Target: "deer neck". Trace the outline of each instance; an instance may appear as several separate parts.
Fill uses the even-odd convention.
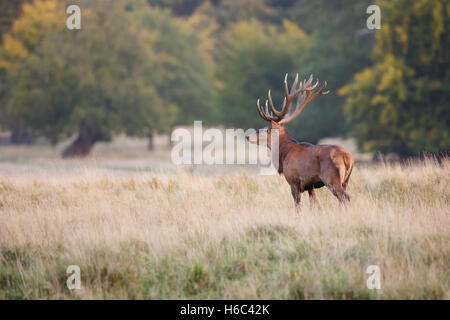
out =
[[[288,154],[293,147],[293,146],[297,145],[297,143],[295,139],[290,135],[286,129],[282,129],[284,130],[280,130],[279,137],[279,167],[278,172],[281,174],[283,171],[283,163]]]

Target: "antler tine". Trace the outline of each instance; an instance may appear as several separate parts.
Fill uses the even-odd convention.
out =
[[[300,95],[299,95],[296,106],[295,111],[292,113],[295,113],[299,107],[304,101],[307,96],[307,94],[308,93],[304,92]]]
[[[260,98],[259,100],[258,98],[257,103],[258,112],[263,119],[267,121],[270,121],[264,113],[260,105]]]
[[[287,81],[288,73],[286,73],[284,81],[285,91],[285,95],[286,97],[289,96],[289,91]]]
[[[316,83],[312,86],[310,86],[311,82],[312,82],[312,78],[311,77],[309,81],[308,79],[307,85],[308,84],[305,88],[305,90],[311,91],[315,92],[315,89],[318,87],[319,83],[319,79],[317,79]]]
[[[265,103],[265,111],[266,115],[271,116],[271,115],[268,109],[268,100],[266,100]]]
[[[259,115],[265,120],[267,120],[263,114],[260,108],[260,99],[257,99],[257,107]]]
[[[320,91],[322,95],[326,95],[331,91],[329,90],[328,90],[324,92],[323,91],[327,86],[327,81],[324,81],[324,84]]]
[[[271,95],[270,90],[268,92],[268,96],[270,107],[273,112],[277,117],[281,119],[280,117],[282,114],[282,112],[280,112],[274,107]],[[284,105],[283,103],[283,107],[284,109]]]
[[[310,86],[310,84],[311,84],[313,79],[313,75],[311,74],[307,82],[306,83],[306,78],[304,81],[306,86]]]
[[[296,86],[298,82],[298,74],[297,72],[295,79],[291,88],[290,95],[294,95],[296,92]]]
[[[284,80],[285,97],[281,111],[278,111],[273,104],[270,89],[268,92],[268,99],[265,103],[265,110],[260,104],[259,98],[257,101],[258,112],[263,119],[267,121],[274,121],[283,124],[290,122],[300,113],[307,104],[319,96],[328,94],[329,91],[324,92],[324,89],[328,86],[326,80],[319,90],[319,79],[317,79],[316,83],[311,86],[313,79],[313,75],[311,74],[308,80],[301,81],[297,89],[298,79],[298,73],[297,73],[290,91],[287,82],[288,74],[286,73]],[[289,113],[292,102],[294,98],[298,98],[294,112]],[[288,114],[287,118],[284,117]]]
[[[289,118],[295,113],[296,113],[299,107],[303,102],[305,99],[307,95],[307,93],[306,92],[302,92],[298,97],[295,109],[287,115],[287,118]]]
[[[269,110],[268,105],[268,100],[266,100],[265,106],[266,114],[270,120],[277,121],[279,121],[279,118],[274,116],[272,112],[272,111]]]
[[[326,88],[327,84],[327,83],[325,80],[323,85],[319,90],[318,86],[318,82],[313,86],[314,90],[312,90],[313,95],[314,95],[312,99],[314,99],[318,96],[321,95],[325,95],[329,93],[329,91],[324,92],[323,90]]]
[[[308,95],[309,97],[308,92],[304,92],[302,95],[302,97],[298,99],[296,107],[296,112],[297,110],[304,102],[308,97]]]
[[[323,90],[327,87],[327,83],[328,82],[324,81],[324,84],[320,90],[318,90],[314,91],[314,93],[311,98],[310,101],[314,100],[316,98],[321,95],[326,95],[330,92],[329,90],[325,92]]]
[[[296,98],[303,89],[301,84],[298,90],[296,90],[296,88],[298,81],[298,73],[297,73],[290,91],[289,90],[288,84],[287,82],[288,74],[286,73],[284,80],[285,93],[285,97],[283,102],[283,106],[281,112],[275,113],[278,117],[278,121],[282,120],[284,116],[288,113],[293,99]]]
[[[322,88],[318,89],[319,82],[318,78],[316,83],[312,86],[309,85],[312,83],[312,74],[308,81],[304,85],[301,90],[302,94],[298,98],[295,110],[286,118],[282,119],[278,124],[284,124],[288,123],[298,116],[307,104],[312,101],[316,98],[321,95],[325,95],[329,93],[329,91],[325,92],[323,91],[327,85],[326,80]]]
[[[273,117],[273,115],[270,115],[268,111],[268,107],[267,100],[266,101],[266,111],[265,113],[263,107],[260,106],[260,99],[258,99],[257,102],[258,111],[260,115],[264,120],[269,121],[278,121],[278,118]]]

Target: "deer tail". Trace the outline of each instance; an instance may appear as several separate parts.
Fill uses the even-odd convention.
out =
[[[350,155],[345,155],[344,158],[344,163],[346,167],[346,173],[343,184],[342,184],[345,189],[347,185],[353,168],[354,162],[353,157]]]

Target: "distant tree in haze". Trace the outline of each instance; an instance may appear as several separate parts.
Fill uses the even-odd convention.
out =
[[[254,84],[249,85],[246,95],[241,95],[239,99],[251,99],[246,101],[240,100],[241,104],[252,105],[256,97],[262,97],[268,90],[263,88],[269,84],[275,95],[282,92],[282,81],[285,73],[289,72],[291,76],[298,71],[303,78],[313,74],[321,80],[327,80],[331,92],[329,96],[315,101],[303,111],[302,116],[288,125],[297,138],[315,143],[323,137],[341,135],[348,132],[349,124],[343,112],[344,98],[338,95],[337,91],[352,79],[353,75],[368,65],[370,51],[374,38],[373,33],[366,33],[367,6],[371,4],[371,0],[349,0],[344,2],[340,0],[294,1],[257,0],[247,1],[223,0],[225,1],[206,1],[194,12],[214,20],[218,25],[217,31],[212,35],[216,42],[214,48],[217,65],[217,82],[220,93],[218,122],[230,123],[225,109],[233,107],[223,103],[226,99],[224,92],[233,78],[239,83],[261,82],[261,89],[253,91]],[[268,34],[263,41],[257,37],[268,29],[278,27],[281,31],[286,20],[306,34],[293,50],[291,46],[277,47],[281,33],[275,32]],[[251,56],[252,49],[244,43],[255,45],[255,41],[262,44],[257,49],[266,60],[260,64],[248,62],[247,55]],[[227,54],[221,51],[229,51],[229,47],[240,51],[239,55],[243,61],[237,58],[234,63],[227,63]],[[236,24],[248,24],[250,20],[255,22],[241,35],[233,31]],[[258,115],[253,113],[254,118],[247,118],[248,126],[258,121]],[[278,52],[276,58],[272,55],[264,55],[268,52]],[[254,61],[261,61],[259,54],[255,53]],[[290,57],[282,62],[278,59],[282,56]],[[262,72],[271,72],[263,77]],[[231,80],[223,81],[224,76]],[[260,30],[249,30],[256,27]],[[225,62],[227,67],[222,67]],[[268,77],[273,80],[267,81]],[[234,98],[236,104],[238,99]]]
[[[450,150],[448,102],[449,98],[449,41],[448,32],[450,5],[445,0],[397,0],[376,2],[381,6],[381,30],[368,30],[366,10],[373,0],[121,0],[75,1],[82,6],[82,30],[67,30],[65,6],[73,1],[67,0],[29,0],[18,17],[16,4],[22,1],[1,2],[0,9],[5,8],[12,13],[0,12],[0,28],[5,25],[0,53],[0,126],[12,131],[17,136],[30,134],[47,136],[54,143],[69,136],[77,136],[75,142],[64,153],[68,156],[88,153],[96,141],[108,140],[115,133],[123,132],[135,136],[153,137],[154,133],[169,133],[174,126],[192,124],[194,120],[246,128],[265,125],[256,112],[256,98],[265,99],[269,88],[278,108],[282,102],[284,74],[288,73],[291,84],[297,71],[302,79],[314,74],[322,82],[327,81],[330,94],[307,106],[300,117],[288,125],[296,138],[315,143],[326,136],[353,135],[364,151],[396,152],[405,157],[423,151]]]
[[[141,15],[143,28],[153,30],[159,34],[151,41],[151,48],[159,62],[154,66],[153,73],[155,88],[167,104],[176,106],[178,111],[172,125],[192,124],[194,120],[207,120],[211,119],[213,90],[211,73],[208,67],[206,53],[202,48],[202,41],[201,34],[195,30],[189,28],[181,22],[172,18],[169,11],[152,9]]]
[[[246,128],[253,127],[261,127],[263,120],[257,115],[256,102],[257,98],[266,99],[268,89],[272,89],[272,96],[280,109],[283,90],[283,80],[286,73],[290,73],[291,84],[296,71],[305,61],[310,42],[307,36],[297,25],[285,20],[282,27],[271,25],[265,25],[255,19],[248,22],[240,22],[236,24],[225,34],[224,41],[217,49],[218,112],[217,116],[224,124]]]
[[[382,15],[382,27],[377,33],[376,44],[373,49],[373,65],[356,74],[353,82],[342,89],[340,93],[346,97],[346,113],[353,125],[353,134],[364,151],[377,151],[383,153],[395,152],[402,156],[416,155],[424,151],[433,152],[450,150],[450,114],[449,110],[450,92],[450,38],[448,34],[450,2],[442,0],[416,1],[394,0],[380,2]]]
[[[221,27],[226,28],[233,24],[244,21],[248,21],[252,19],[256,19],[266,23],[272,23],[276,20],[280,20],[277,15],[277,11],[267,4],[267,0],[248,0],[244,1],[240,0],[211,0],[209,1],[204,1],[201,6],[198,7],[197,12],[208,15],[214,19]]]
[[[366,9],[374,1],[368,0],[319,0],[277,1],[273,0],[268,3],[279,9],[281,16],[285,16],[305,31],[311,40],[311,46],[308,57],[305,62],[300,65],[298,71],[306,75],[313,73],[322,81],[327,80],[330,92],[328,96],[316,100],[303,111],[301,116],[290,124],[293,134],[301,140],[317,143],[320,138],[344,135],[349,131],[350,125],[345,116],[343,108],[345,99],[337,94],[338,90],[344,85],[351,81],[354,74],[361,70],[369,64],[369,54],[374,41],[374,33],[367,33],[366,22],[367,16]]]
[[[276,19],[276,11],[271,8],[271,6],[267,5],[268,0],[191,0],[147,0],[153,6],[171,9],[174,15],[182,17],[187,17],[197,13],[204,14],[215,20],[216,22],[222,26],[226,26],[237,22],[254,18],[271,20]]]
[[[20,14],[22,9],[22,5],[27,2],[32,0],[4,0],[0,2],[0,41],[3,34],[11,28],[12,23]]]
[[[21,123],[34,134],[46,136],[54,143],[65,137],[76,134],[76,140],[63,152],[64,157],[87,155],[96,142],[109,140],[112,134],[122,132],[135,136],[152,136],[154,132],[168,132],[175,123],[182,122],[180,114],[186,122],[189,115],[203,114],[208,107],[208,78],[202,76],[206,69],[194,35],[184,32],[181,25],[166,11],[149,7],[145,1],[106,1],[90,2],[83,6],[82,29],[73,31],[65,29],[65,15],[59,22],[59,29],[51,30],[44,28],[32,29],[40,39],[38,47],[31,47],[22,54],[20,50],[10,50],[10,54],[3,55],[3,71],[6,75],[8,86],[5,110],[8,125]],[[9,36],[18,48],[26,47],[21,36],[14,31]],[[25,13],[15,24],[28,24],[34,15]],[[60,6],[46,9],[47,16],[63,12]],[[16,51],[23,55],[16,57],[12,55]],[[34,6],[40,5],[41,1],[35,1]]]
[[[183,16],[188,16],[192,14],[196,9],[199,6],[206,0],[148,0],[149,4],[156,7],[168,8],[172,11],[174,15]]]
[[[21,122],[35,134],[45,136],[55,143],[61,138],[74,133],[78,135],[74,143],[64,151],[63,156],[76,156],[88,154],[94,144],[98,141],[108,140],[113,132],[124,130],[137,134],[149,127],[154,109],[147,107],[153,103],[158,107],[157,95],[143,73],[149,72],[149,59],[142,54],[145,50],[137,38],[138,33],[129,22],[127,15],[120,6],[110,1],[102,1],[100,5],[83,10],[83,29],[79,31],[72,31],[65,29],[65,18],[58,20],[59,26],[54,32],[33,27],[29,29],[39,38],[39,47],[29,47],[17,33],[15,28],[10,36],[13,41],[28,49],[27,55],[15,62],[15,66],[8,70],[8,79],[10,84],[9,97],[6,109],[10,123]],[[31,24],[35,10],[30,9],[29,14],[25,9],[23,15],[14,25]],[[58,16],[58,12],[65,12],[57,5],[45,9],[45,16]],[[42,24],[49,24],[49,20],[43,20]],[[35,5],[39,6],[40,2],[36,0]]]
[[[0,49],[0,115],[0,127],[11,130],[11,142],[20,144],[31,142],[33,138],[23,119],[12,117],[7,108],[8,93],[14,84],[8,82],[8,74],[12,74],[20,63],[29,57],[31,53],[39,47],[40,43],[47,33],[57,33],[58,25],[64,18],[61,12],[56,11],[57,2],[53,0],[44,1],[42,0],[35,0],[32,5],[28,3],[31,1],[5,1],[1,2],[0,8],[2,20],[2,45]],[[27,18],[18,17],[20,13]]]

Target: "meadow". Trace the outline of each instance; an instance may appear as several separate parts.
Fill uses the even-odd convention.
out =
[[[260,176],[255,168],[240,167],[232,169],[199,168],[191,172],[184,169],[164,166],[166,154],[160,152],[140,154],[140,158],[131,151],[125,152],[130,158],[113,159],[100,146],[91,158],[84,160],[59,160],[51,149],[28,147],[0,147],[0,299],[298,299],[450,299],[450,161],[429,159],[401,164],[356,164],[348,189],[352,201],[343,208],[325,187],[318,190],[319,208],[310,208],[307,194],[303,195],[301,213],[295,211],[288,185],[281,176]],[[66,285],[68,265],[79,265],[81,272],[81,289],[70,291]],[[371,265],[379,266],[381,274],[381,290],[368,290],[366,268]]]

